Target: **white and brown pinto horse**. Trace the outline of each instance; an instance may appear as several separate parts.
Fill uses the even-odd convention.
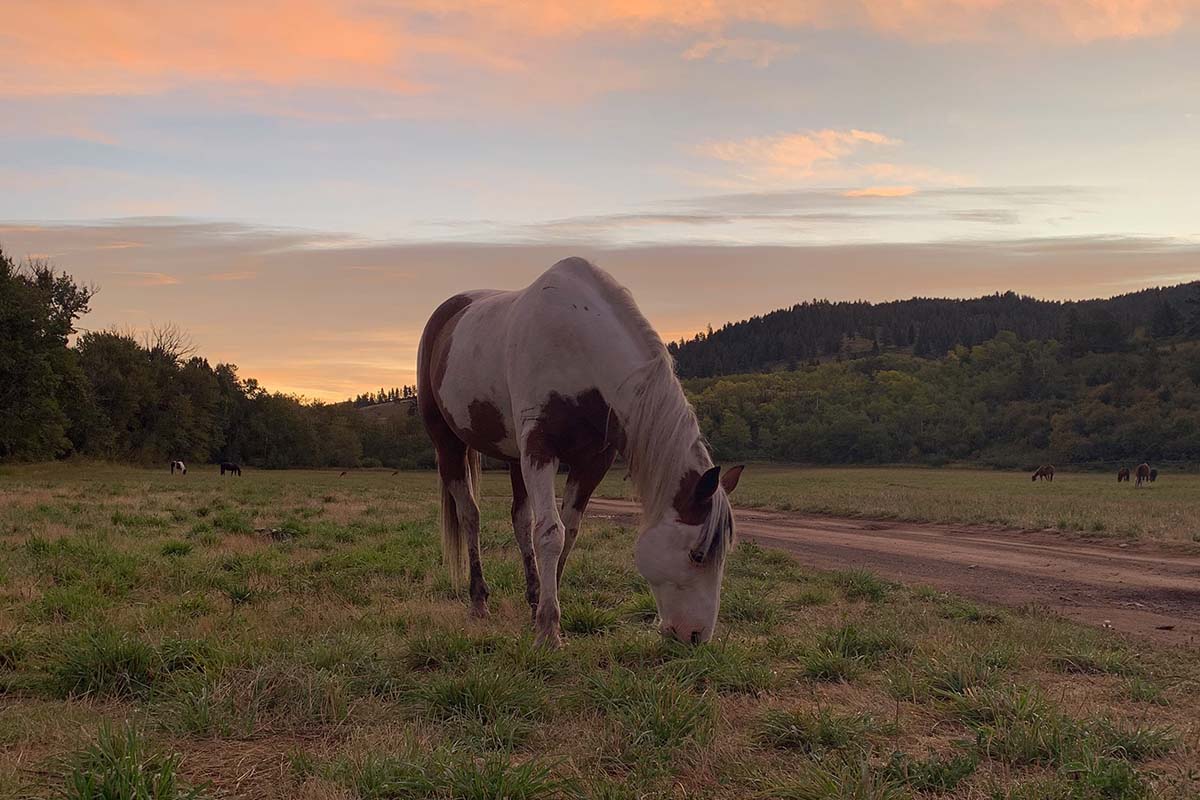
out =
[[[686,642],[708,641],[716,624],[725,558],[733,540],[733,519],[727,494],[735,488],[743,468],[735,466],[723,475],[713,463],[664,345],[624,288],[605,272],[579,257],[561,260],[522,291],[468,291],[443,302],[426,325],[418,352],[418,407],[437,452],[441,484],[443,553],[455,585],[461,585],[465,544],[472,615],[486,617],[488,592],[479,555],[479,453],[509,462],[513,493],[512,522],[524,563],[527,600],[531,608],[538,641],[556,646],[560,640],[559,581],[590,496],[619,453],[624,454],[643,507],[634,561],[653,592],[664,632]],[[561,463],[569,469],[561,508],[555,496],[555,476]]]
[[[185,463],[179,460],[174,460],[170,462],[171,475],[174,475],[177,471],[182,475],[186,475],[187,469]]]

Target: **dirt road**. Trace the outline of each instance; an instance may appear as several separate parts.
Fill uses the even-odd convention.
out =
[[[1035,604],[1080,622],[1113,629],[1167,643],[1200,648],[1200,557],[1174,554],[1149,544],[1080,542],[1053,533],[999,530],[973,527],[833,518],[738,508],[736,515],[739,537],[791,552],[803,563],[820,569],[863,568],[894,580],[927,585],[979,601],[1009,606]],[[595,498],[589,506],[589,515],[624,519],[637,515],[636,503]]]

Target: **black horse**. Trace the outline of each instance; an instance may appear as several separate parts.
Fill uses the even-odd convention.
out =
[[[241,469],[238,464],[231,462],[220,462],[220,473],[222,476],[228,473],[236,475],[240,477],[241,475]]]
[[[1156,481],[1158,474],[1158,470],[1155,468],[1151,468],[1149,475],[1149,481],[1152,483]]]

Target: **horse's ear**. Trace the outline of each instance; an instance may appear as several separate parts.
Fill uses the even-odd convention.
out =
[[[720,483],[720,466],[714,466],[705,472],[700,478],[695,487],[693,498],[694,502],[698,504],[708,501],[715,493]]]
[[[746,465],[739,465],[726,470],[721,477],[720,482],[726,493],[730,494],[736,489],[741,475]]]

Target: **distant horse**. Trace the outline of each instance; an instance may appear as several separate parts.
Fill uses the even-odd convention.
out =
[[[462,584],[464,538],[472,615],[486,617],[488,592],[480,560],[478,499],[481,454],[508,462],[513,492],[512,521],[525,569],[526,593],[539,642],[555,647],[560,641],[559,582],[588,501],[619,452],[625,455],[642,504],[643,519],[635,548],[635,563],[655,598],[664,633],[687,643],[709,641],[717,620],[725,558],[733,543],[733,516],[727,495],[735,489],[743,467],[721,471],[712,461],[694,413],[676,377],[671,356],[628,292],[606,273],[582,258],[569,258],[557,263],[522,291],[479,290],[458,294],[440,305],[426,324],[418,351],[418,408],[436,450],[442,498],[442,547],[453,585]],[[561,507],[555,496],[555,479],[560,463],[569,468]]]
[[[1129,468],[1125,467],[1121,467],[1118,472],[1117,479],[1118,483],[1123,482],[1130,482],[1130,472]]]
[[[1053,481],[1055,472],[1055,468],[1051,465],[1046,464],[1039,467],[1033,474],[1031,479],[1032,481],[1043,480]]]
[[[1158,470],[1155,468],[1151,468],[1149,475],[1149,481],[1152,483],[1156,481],[1158,474]]]
[[[342,471],[339,476],[339,477],[343,477],[346,476],[347,472],[346,471]]]
[[[1149,482],[1151,478],[1151,469],[1147,463],[1141,463],[1136,469],[1136,486],[1140,486],[1145,482]]]
[[[228,473],[236,475],[240,477],[241,475],[241,469],[238,464],[231,462],[221,462],[220,467],[220,473],[222,476]]]
[[[184,476],[187,472],[187,468],[183,461],[174,460],[170,462],[171,475],[174,475],[177,470]]]

